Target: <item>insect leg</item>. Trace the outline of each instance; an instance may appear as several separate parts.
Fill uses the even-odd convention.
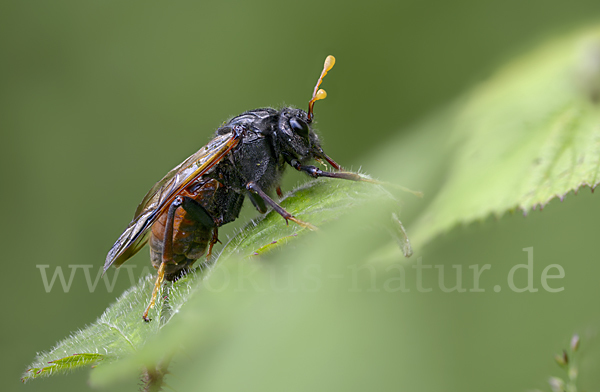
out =
[[[372,182],[366,179],[355,173],[347,172],[330,172],[321,170],[315,166],[309,165],[301,165],[297,160],[292,160],[291,164],[296,170],[304,172],[309,175],[315,178],[322,177],[334,178],[343,179],[354,181],[363,181]]]
[[[216,226],[215,220],[213,218],[205,208],[197,201],[187,196],[183,196],[182,208],[189,214],[191,218],[200,223],[206,227],[211,228],[215,228]]]
[[[154,307],[157,295],[164,279],[166,264],[172,262],[173,258],[173,227],[175,211],[183,204],[183,197],[177,197],[170,206],[168,210],[163,242],[163,246],[162,261],[157,273],[157,277],[149,305],[143,313],[142,318],[147,322],[152,321],[148,316],[149,311]]]
[[[248,196],[255,208],[262,214],[266,213],[267,211],[267,207],[264,200],[258,195],[254,193],[248,193]]]
[[[296,218],[279,205],[273,200],[254,182],[250,182],[246,184],[246,189],[250,192],[259,196],[263,201],[274,209],[278,213],[287,221],[290,220],[298,224],[303,227],[309,228],[311,230],[317,230],[317,228],[309,223],[300,220]]]
[[[423,197],[423,193],[419,191],[414,191],[405,187],[400,186],[393,184],[385,183],[358,175],[360,174],[349,172],[333,172],[323,171],[312,165],[301,165],[297,160],[292,160],[290,163],[296,170],[301,171],[315,178],[324,177],[342,179],[372,183],[373,184],[390,186],[412,194],[418,197]]]
[[[157,277],[150,302],[143,314],[142,317],[145,322],[150,322],[152,319],[148,317],[149,310],[154,307],[159,288],[164,280],[165,269],[166,263],[162,262],[159,268],[157,273]]]
[[[220,243],[222,241],[219,241],[218,236],[218,227],[215,227],[213,230],[213,236],[209,244],[209,249],[206,256],[206,260],[209,261],[211,254],[212,256],[212,251],[214,244],[216,244],[218,242]]]

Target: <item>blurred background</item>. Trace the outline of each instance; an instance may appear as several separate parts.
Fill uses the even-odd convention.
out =
[[[37,265],[49,265],[48,275],[58,266],[91,265],[92,280],[103,263],[107,251],[128,223],[145,192],[169,170],[206,143],[223,120],[256,107],[291,105],[305,109],[326,55],[334,54],[338,62],[323,83],[329,98],[315,105],[317,124],[327,153],[346,168],[362,169],[378,178],[369,165],[388,139],[410,137],[406,130],[488,76],[498,65],[547,38],[590,22],[600,14],[599,1],[517,0],[398,1],[342,2],[309,0],[295,4],[276,1],[151,3],[139,1],[74,2],[70,1],[37,2],[5,1],[0,4],[0,122],[3,143],[0,156],[3,270],[2,294],[4,312],[0,366],[2,390],[86,390],[87,371],[21,384],[19,378],[38,351],[46,350],[59,340],[96,319],[131,283],[122,276],[109,291],[101,280],[93,293],[81,277],[74,279],[68,294],[56,287],[47,294]],[[597,262],[598,201],[586,190],[524,218],[517,214],[456,229],[415,254],[430,264],[458,265],[491,264],[490,282],[501,280],[513,265],[527,262],[523,248],[534,246],[537,278],[545,266],[557,263],[565,266],[564,292],[529,295],[487,292],[482,296],[439,293],[376,294],[339,307],[339,312],[354,304],[370,322],[347,327],[347,336],[353,343],[373,334],[382,338],[372,344],[365,338],[356,352],[341,350],[346,344],[319,345],[331,360],[321,380],[329,389],[363,390],[369,386],[381,390],[547,390],[546,379],[559,371],[551,356],[566,347],[573,332],[581,333],[590,352],[590,371],[581,374],[589,390],[600,382],[591,347],[600,318],[596,310],[600,266]],[[426,199],[434,196],[440,177],[439,171],[428,170],[427,152],[413,151],[413,160],[392,170],[407,171],[407,187],[428,190]],[[149,263],[146,249],[129,262],[136,278]],[[281,372],[301,380],[306,375],[295,361],[283,362]],[[407,228],[426,202],[414,202],[403,218]],[[262,389],[266,379],[255,376],[246,388]],[[287,191],[303,177],[290,173],[284,185]],[[230,365],[231,376],[244,368],[244,362]]]

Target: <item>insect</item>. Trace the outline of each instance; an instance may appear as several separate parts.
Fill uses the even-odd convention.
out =
[[[247,196],[259,212],[266,213],[269,206],[285,219],[310,229],[315,227],[294,217],[268,195],[274,188],[281,198],[282,194],[279,184],[281,177],[287,165],[314,177],[327,177],[358,181],[369,181],[355,173],[340,171],[340,166],[324,153],[318,137],[311,128],[315,101],[326,98],[326,92],[319,87],[324,77],[336,62],[334,56],[328,56],[309,102],[308,111],[286,107],[280,110],[265,108],[248,111],[235,117],[218,128],[215,136],[209,143],[172,170],[150,189],[139,205],[131,222],[109,251],[105,261],[104,272],[112,265],[119,267],[149,242],[152,265],[158,270],[151,301],[141,317],[149,322],[148,313],[154,306],[157,294],[164,280],[174,281],[187,272],[206,251],[208,259],[218,238],[218,227],[237,219],[244,200]],[[321,162],[325,161],[338,171],[334,172],[324,171],[307,163],[313,159]]]

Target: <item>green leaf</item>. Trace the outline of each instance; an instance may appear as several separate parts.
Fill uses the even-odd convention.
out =
[[[83,366],[96,364],[104,358],[104,354],[73,354],[73,355],[47,362],[47,364],[42,363],[37,367],[28,369],[22,379],[24,382],[30,378],[33,378],[41,376],[48,376],[55,372],[65,372]]]
[[[161,346],[156,355],[151,355],[143,349],[149,341],[156,340],[161,329],[169,323],[198,288],[202,278],[207,278],[214,269],[214,262],[204,264],[178,281],[168,286],[168,299],[149,314],[159,321],[144,323],[141,316],[150,299],[155,278],[151,275],[141,279],[137,285],[126,292],[93,324],[71,335],[49,351],[40,354],[23,376],[22,381],[69,371],[85,366],[94,365],[101,367],[114,363],[112,372],[103,373],[102,382],[106,383],[115,378],[137,372],[144,366],[153,366],[174,351],[163,347],[177,347],[177,345]],[[384,199],[394,202],[393,198],[383,187],[369,183],[331,180],[316,180],[302,186],[288,195],[280,204],[299,219],[320,226],[343,215],[368,201]],[[249,223],[223,248],[217,259],[218,265],[232,258],[237,259],[265,253],[299,237],[311,234],[309,230],[292,223],[286,225],[284,220],[274,211]],[[122,365],[122,359],[128,357],[138,358],[128,367]],[[176,335],[188,339],[179,329]]]
[[[21,379],[25,382],[29,379],[67,372],[80,367],[114,361],[137,350],[156,334],[159,328],[159,323],[147,323],[141,322],[141,314],[136,309],[143,309],[149,300],[154,280],[150,275],[139,281],[137,285],[124,293],[115,304],[111,305],[98,319],[95,323],[83,329],[73,333],[67,338],[60,342],[50,351],[39,354]],[[171,307],[179,307],[183,303],[177,296],[171,303]]]
[[[452,152],[442,187],[411,231],[414,241],[422,244],[457,225],[483,219],[492,214],[496,216],[519,209],[526,213],[532,209],[543,208],[552,198],[561,197],[583,186],[595,187],[600,181],[600,108],[596,101],[600,90],[600,29],[595,29],[556,40],[505,66],[486,82],[474,89],[456,111],[446,118],[446,127],[437,132],[450,132],[451,142],[449,146]]]
[[[381,229],[381,221],[392,223],[390,210],[397,209],[397,203],[385,190],[372,184],[328,181],[324,180],[305,186],[282,204],[289,210],[299,208],[296,216],[312,223],[321,223],[317,232],[286,226],[278,216],[274,216],[275,222],[252,222],[226,246],[214,269],[200,282],[198,291],[156,338],[141,350],[118,362],[94,369],[91,375],[91,384],[97,387],[107,387],[136,373],[140,367],[152,366],[178,353],[173,362],[181,364],[200,357],[209,360],[213,349],[234,344],[237,331],[269,314],[275,324],[273,305],[282,301],[293,308],[297,306],[304,309],[323,294],[320,283],[331,276],[341,276],[348,271],[348,262],[357,257],[366,260],[381,242],[389,238],[388,233]],[[260,248],[277,241],[273,246],[277,249],[281,238],[288,238],[294,242],[283,251],[259,257],[254,254],[252,244]],[[403,259],[400,248],[396,247],[397,260]],[[197,371],[189,377],[199,377]],[[271,230],[274,225],[280,230]]]

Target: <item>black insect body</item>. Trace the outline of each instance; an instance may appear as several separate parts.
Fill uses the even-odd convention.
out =
[[[308,112],[299,109],[285,108],[278,110],[267,108],[248,111],[232,119],[217,130],[215,138],[169,173],[150,190],[138,207],[133,220],[109,251],[104,268],[104,272],[113,264],[118,267],[142,248],[146,242],[150,242],[151,260],[158,273],[151,301],[143,315],[144,321],[149,321],[148,312],[153,307],[158,290],[164,279],[171,281],[185,273],[208,249],[207,258],[218,239],[218,227],[238,218],[245,196],[249,197],[254,206],[263,214],[271,207],[284,218],[307,228],[314,229],[312,225],[298,220],[275,202],[268,194],[275,188],[281,197],[279,185],[284,169],[289,165],[314,177],[328,177],[359,181],[365,180],[357,174],[348,172],[327,172],[308,164],[310,160],[326,161],[338,171],[339,166],[323,152],[318,137],[311,129],[314,102],[327,96],[325,91],[318,88],[324,76],[333,67],[335,59],[329,55],[313,93]]]

